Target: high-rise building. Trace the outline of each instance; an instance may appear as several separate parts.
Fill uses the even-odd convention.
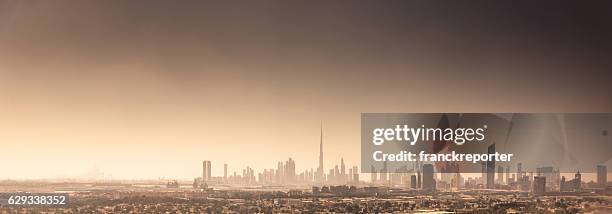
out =
[[[224,164],[224,178],[223,176],[225,182],[226,180],[227,182],[227,176],[228,164]]]
[[[576,186],[574,186],[578,191],[581,187],[581,182],[582,184],[581,175],[579,171],[575,174],[574,181],[575,182],[574,185]]]
[[[498,166],[497,174],[497,178],[499,184],[503,184],[504,176],[504,167],[502,166]]]
[[[277,163],[276,176],[275,174],[276,182],[276,183],[280,184],[284,182],[285,180],[285,169],[284,165],[282,161],[280,161]]]
[[[607,184],[607,166],[605,165],[598,165],[597,168],[597,184],[602,188],[606,188]]]
[[[388,175],[387,177],[387,162],[385,162],[387,161],[383,162],[383,167],[380,171],[379,175],[379,179],[382,184],[387,184],[388,180],[387,179]]]
[[[420,169],[417,172],[417,189],[423,188],[422,187],[422,177]]]
[[[295,182],[296,180],[295,161],[290,158],[286,161],[286,162],[284,166],[284,172],[285,176],[284,180],[288,183],[291,184]]]
[[[314,177],[316,177],[316,182],[321,183],[325,183],[326,179],[325,180],[325,175],[323,163],[323,137],[322,128],[322,124],[321,122],[320,141],[320,148],[319,163],[316,174],[318,174]]]
[[[487,177],[486,188],[489,189],[494,189],[495,187],[494,179],[495,175],[495,160],[491,160],[487,161]],[[495,154],[495,144],[491,144],[487,149],[489,155],[494,154]]]
[[[546,189],[546,177],[542,176],[536,176],[534,177],[533,186],[533,193],[536,194],[541,194],[545,193]]]
[[[377,181],[377,175],[376,170],[374,166],[371,166],[371,170],[370,173],[371,177],[371,181],[372,183],[376,183]]]
[[[207,181],[211,180],[211,161],[206,160],[204,161],[203,162],[203,172],[202,179],[203,181]]]
[[[560,183],[560,176],[559,172],[552,167],[548,166],[549,167],[542,167],[536,168],[536,175],[538,176],[542,176],[546,177],[546,180],[548,188],[552,190],[557,189],[557,188]]]
[[[575,175],[574,179],[567,181],[566,180],[564,176],[561,179],[560,186],[560,190],[561,192],[576,191],[580,190],[581,186],[581,176],[580,172],[577,172]]]
[[[481,169],[481,182],[483,185],[483,187],[486,187],[487,179],[487,162],[482,162]]]
[[[531,184],[530,177],[526,175],[523,175],[517,178],[519,190],[524,191],[529,191],[532,185]]]
[[[505,180],[503,181],[507,181],[510,180],[510,175],[511,177],[510,172],[510,166],[509,164],[506,168],[505,175]],[[511,184],[508,182],[506,182],[506,184]]]
[[[431,164],[424,164],[423,167],[423,189],[427,191],[435,191],[436,189],[436,182],[434,179],[434,172],[433,165]]]
[[[341,179],[340,177],[341,183],[345,183],[346,181],[347,176],[346,175],[346,171],[345,164],[343,158],[341,158],[341,164],[340,171]]]

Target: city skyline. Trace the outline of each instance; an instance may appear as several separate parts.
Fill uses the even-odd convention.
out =
[[[536,1],[388,0],[258,0],[0,0],[0,213],[422,213],[612,213],[612,34],[612,1],[540,0]]]
[[[209,181],[212,178],[220,178],[229,177],[236,174],[241,175],[241,171],[245,169],[253,170],[255,176],[257,179],[257,174],[270,169],[274,170],[274,162],[267,167],[263,167],[261,170],[255,169],[248,165],[236,166],[229,167],[228,162],[214,160],[216,165],[213,165],[211,160],[202,160],[199,173],[201,179],[205,175]],[[313,182],[310,184],[327,185],[328,178],[324,177],[330,175],[327,169],[332,170],[340,166],[348,166],[351,170],[359,166],[359,162],[352,165],[345,164],[343,156],[338,160],[329,160],[330,163],[328,168],[321,168],[325,181],[320,181],[319,169],[324,166],[323,162],[325,159],[323,155],[323,123],[321,120],[320,125],[318,167],[310,167],[302,165],[301,168],[295,168],[295,161],[291,156],[286,157],[293,162],[295,175],[311,170]],[[193,177],[167,176],[161,176],[154,178],[124,178],[105,175],[96,164],[92,172],[77,176],[37,178],[35,179],[48,179],[52,180],[61,179],[103,180],[129,180],[133,179],[137,180],[174,179],[190,179]],[[496,183],[499,181],[499,173],[504,173],[502,166],[510,169],[509,164],[505,163],[499,167],[495,167],[495,161],[491,162],[483,162],[487,172],[487,180],[491,179]],[[585,176],[583,182],[591,182],[589,181],[600,182],[601,167],[605,167],[605,165],[599,165],[593,168],[591,173],[583,173]],[[376,173],[364,173],[359,169],[359,182],[372,182],[371,176],[382,176],[379,171]],[[434,169],[434,180],[443,179],[445,173],[438,169]],[[459,173],[466,178],[478,178],[480,173]],[[519,173],[523,165],[520,162],[513,170],[513,174]],[[559,180],[563,176],[575,174],[571,172],[558,173],[559,173]],[[489,147],[489,153],[495,152],[495,146],[494,144]],[[523,173],[533,173],[541,168],[535,168],[530,171],[523,171]],[[406,162],[406,166],[420,164],[417,162]],[[387,172],[385,177],[389,176],[395,172]],[[612,173],[608,172],[606,177],[610,178]],[[405,173],[405,175],[409,176],[415,173]],[[275,163],[280,164],[284,160],[277,161]],[[30,179],[15,179],[18,180],[32,180]],[[493,163],[489,169],[489,163]],[[8,180],[13,178],[4,178]]]
[[[459,173],[462,178],[469,179],[483,179],[484,174],[486,179],[480,181],[485,185],[490,182],[491,184],[504,183],[512,176],[513,179],[518,180],[520,174],[525,175],[529,174],[533,177],[538,175],[538,170],[550,168],[552,170],[556,169],[553,167],[543,166],[532,171],[521,171],[517,168],[512,168],[506,164],[504,168],[500,166],[494,171],[479,173]],[[379,171],[375,173],[366,173],[358,171],[358,181],[367,184],[378,184],[387,185],[385,182],[389,182],[393,174],[410,177],[417,174],[417,171],[409,172],[390,172],[382,173]],[[600,183],[610,181],[611,172],[603,173],[607,171],[607,166],[603,165],[598,165],[593,167],[596,172],[586,173],[582,173],[583,177],[582,181]],[[326,177],[326,182],[317,181],[317,176],[315,168],[310,168],[311,180],[308,182],[296,184],[323,185],[339,184],[336,182],[327,183],[330,177]],[[454,175],[454,172],[444,172],[443,169],[436,169],[432,168],[433,180],[445,180],[445,175]],[[556,184],[558,189],[560,184],[558,183],[562,177],[566,177],[570,178],[577,173],[582,174],[579,170],[574,173],[570,172],[562,172],[557,171],[550,171],[555,172],[558,180]],[[218,181],[226,176],[213,174],[213,180]],[[343,158],[339,163],[328,169],[332,170],[343,165]],[[372,183],[372,176],[376,176],[375,182],[380,182],[382,176],[387,181],[380,183]],[[304,171],[295,170],[295,175],[300,175],[298,174],[310,171],[306,168]],[[347,167],[350,170],[358,169],[357,165]],[[268,170],[275,170],[274,166],[263,170],[264,172]],[[241,175],[239,171],[233,171],[234,175]],[[342,170],[341,172],[348,172],[345,174],[350,176],[351,172]],[[248,166],[243,166],[242,169],[252,169]],[[430,163],[427,163],[427,167],[434,166]],[[294,160],[290,158],[288,160],[295,164]],[[260,172],[254,171],[256,177]],[[218,164],[225,167],[228,164]],[[324,176],[331,176],[327,172]],[[492,187],[485,187],[493,190],[493,185]],[[293,185],[289,181],[288,185]],[[205,160],[204,163],[211,161]],[[164,179],[173,179],[170,177]],[[282,163],[282,160],[277,163]],[[414,164],[413,162],[407,165]],[[418,173],[423,173],[420,170]]]

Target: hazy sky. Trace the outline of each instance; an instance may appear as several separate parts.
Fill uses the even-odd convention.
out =
[[[612,112],[612,4],[608,1],[407,1],[150,1],[40,1],[0,0],[0,178],[44,178],[85,175],[95,166],[116,178],[149,178],[166,177],[189,178],[201,175],[201,160],[212,160],[213,176],[222,175],[222,163],[229,163],[231,173],[248,165],[259,171],[264,168],[275,168],[277,161],[293,157],[299,171],[317,166],[320,121],[324,123],[325,168],[338,164],[342,156],[349,165],[358,165],[360,154],[360,112]]]

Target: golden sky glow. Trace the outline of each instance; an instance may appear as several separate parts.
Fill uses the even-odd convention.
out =
[[[609,59],[602,59],[608,44],[582,42],[600,39],[588,33],[562,34],[573,31],[573,25],[552,26],[552,32],[532,32],[532,27],[511,16],[502,21],[498,30],[474,30],[459,26],[475,22],[460,12],[449,14],[466,19],[454,25],[434,17],[441,11],[417,12],[419,5],[407,6],[413,13],[392,10],[395,5],[382,5],[390,11],[380,12],[365,4],[345,5],[334,4],[313,14],[315,5],[265,4],[250,6],[227,4],[198,5],[192,2],[169,6],[164,3],[142,4],[117,1],[84,2],[80,1],[0,1],[0,178],[42,178],[79,176],[87,174],[95,166],[116,178],[194,177],[200,175],[201,160],[212,160],[213,175],[222,175],[222,163],[228,163],[231,173],[249,165],[258,171],[276,166],[276,162],[292,156],[299,171],[317,166],[320,121],[324,123],[325,168],[339,163],[342,156],[349,165],[358,165],[360,154],[360,112],[609,112],[612,108],[611,84]],[[517,22],[519,27],[515,33],[506,27]],[[481,22],[484,28],[491,23]]]

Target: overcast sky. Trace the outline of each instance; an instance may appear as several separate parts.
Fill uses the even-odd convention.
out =
[[[38,1],[0,0],[0,178],[46,178],[84,175],[95,166],[116,178],[194,177],[201,174],[201,160],[212,160],[213,176],[222,174],[222,163],[229,163],[231,173],[248,165],[258,170],[276,167],[276,162],[292,156],[299,171],[317,166],[320,124],[323,120],[326,169],[338,163],[342,156],[349,165],[358,165],[360,154],[360,112],[610,112],[612,108],[612,4],[608,1],[249,1]]]

